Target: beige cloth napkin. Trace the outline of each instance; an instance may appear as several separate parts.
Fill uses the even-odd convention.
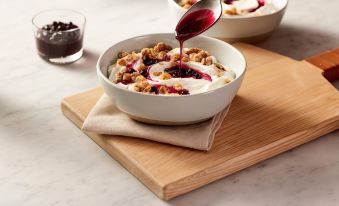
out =
[[[228,111],[229,107],[228,107],[220,113],[216,115],[211,119],[204,122],[190,125],[180,126],[163,126],[146,124],[131,119],[125,114],[116,108],[110,100],[109,97],[104,94],[99,100],[90,112],[85,121],[82,128],[85,131],[103,134],[127,136],[146,139],[164,143],[201,150],[210,150],[216,133],[220,127]]]

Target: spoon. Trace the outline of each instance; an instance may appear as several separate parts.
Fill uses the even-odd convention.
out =
[[[179,21],[176,27],[175,31],[175,35],[180,44],[180,66],[181,68],[182,50],[184,41],[185,41],[202,33],[214,25],[218,21],[222,14],[222,7],[221,0],[201,0],[194,4],[183,16]]]

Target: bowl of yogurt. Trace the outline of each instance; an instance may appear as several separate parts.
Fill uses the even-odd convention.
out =
[[[288,0],[221,0],[223,9],[223,15],[215,25],[203,34],[205,35],[223,40],[229,42],[234,42],[238,41],[247,42],[257,42],[269,37],[280,23],[286,10],[288,4]],[[174,22],[181,18],[186,11],[195,3],[200,0],[168,0],[170,10],[175,17]]]
[[[229,44],[216,39],[204,36],[198,36],[185,42],[180,64],[179,44],[172,33],[153,34],[131,38],[120,42],[107,49],[100,57],[97,64],[97,73],[102,86],[114,105],[130,117],[142,122],[166,125],[179,125],[190,124],[207,120],[223,110],[230,104],[239,89],[246,70],[246,62],[244,56],[235,48]]]

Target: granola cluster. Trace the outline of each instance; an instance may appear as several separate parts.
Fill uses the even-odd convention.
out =
[[[239,13],[235,7],[232,7],[228,9],[223,11],[224,14],[232,16],[239,15],[242,13]]]
[[[180,6],[186,9],[188,9],[194,4],[198,1],[196,0],[181,0],[179,3]]]
[[[134,50],[130,53],[126,52],[121,52],[118,54],[117,65],[121,67],[120,71],[116,75],[114,83],[124,82],[122,83],[132,83],[138,80],[146,80],[147,76],[147,66],[151,65],[159,61],[163,60],[166,54],[171,48],[163,43],[159,43],[152,48],[144,48],[141,52],[141,54],[137,54]],[[137,67],[133,67],[139,59],[143,60]]]
[[[172,47],[169,46],[162,42],[159,43],[158,43],[152,48],[143,48],[141,51],[142,59],[147,61],[148,59],[151,60],[155,61],[157,60],[159,61],[164,60],[168,51],[172,50]],[[150,62],[145,62],[146,64]],[[153,63],[152,61],[151,63]]]

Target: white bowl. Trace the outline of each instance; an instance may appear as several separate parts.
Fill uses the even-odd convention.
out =
[[[153,34],[131,38],[120,42],[114,45],[104,52],[100,57],[97,64],[97,73],[101,84],[105,92],[119,109],[127,114],[132,118],[137,120],[149,123],[169,125],[177,125],[188,124],[203,121],[222,111],[227,106],[231,103],[239,88],[243,79],[246,67],[246,62],[244,56],[235,48],[229,44],[219,40],[203,36],[198,36],[184,43],[184,47],[196,47],[204,49],[214,56],[224,65],[232,69],[236,74],[236,79],[230,83],[218,89],[203,93],[181,96],[164,96],[140,93],[121,88],[112,83],[107,77],[107,70],[109,65],[116,61],[117,54],[122,51],[139,51],[145,47],[150,47],[154,45],[158,42],[163,42],[173,47],[178,47],[177,41],[172,33],[166,33],[162,34]]]
[[[274,30],[280,23],[282,19],[288,4],[288,0],[272,0],[272,2],[277,9],[277,11],[273,13],[259,16],[222,16],[216,24],[211,28],[204,33],[205,35],[223,40],[229,42],[241,41],[246,42],[257,42],[269,37]],[[173,20],[176,22],[182,17],[187,10],[183,8],[177,3],[180,0],[168,0],[169,6],[171,11],[174,16]]]

